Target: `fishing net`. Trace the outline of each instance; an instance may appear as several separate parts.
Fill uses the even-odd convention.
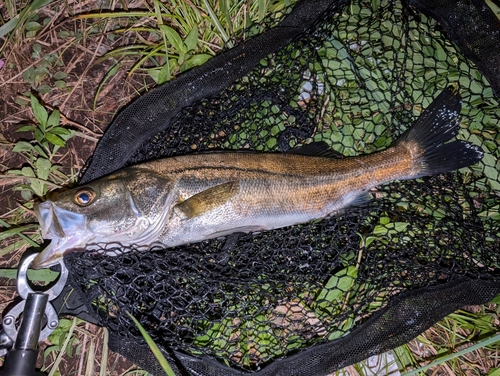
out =
[[[347,365],[404,344],[461,306],[488,302],[500,292],[499,134],[500,56],[500,22],[482,0],[366,1],[305,0],[282,14],[281,21],[268,21],[247,31],[253,35],[205,64],[146,94],[126,108],[109,127],[82,176],[82,184],[125,166],[156,158],[220,149],[283,152],[314,141],[322,141],[346,157],[382,150],[398,138],[443,89],[451,86],[459,89],[462,99],[462,120],[458,137],[482,148],[484,156],[480,163],[456,172],[408,181],[396,181],[372,190],[370,203],[330,219],[256,234],[238,234],[186,246],[143,252],[117,249],[118,257],[76,253],[66,255],[75,305],[62,309],[109,328],[111,347],[155,375],[163,374],[127,313],[137,318],[170,360],[177,374],[206,375],[237,375],[253,372],[264,375],[325,375]]]

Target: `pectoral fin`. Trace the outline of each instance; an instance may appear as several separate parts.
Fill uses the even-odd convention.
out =
[[[201,192],[189,198],[176,206],[182,213],[186,215],[188,219],[193,218],[216,208],[224,204],[232,198],[238,192],[239,186],[239,182],[235,181],[230,182],[218,185]]]

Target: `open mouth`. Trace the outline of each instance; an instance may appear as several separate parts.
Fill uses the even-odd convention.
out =
[[[34,206],[34,210],[41,227],[42,237],[45,239],[54,239],[68,237],[73,235],[76,233],[85,231],[86,225],[86,216],[82,214],[72,212],[58,207],[52,201],[46,201]]]
[[[36,269],[47,267],[57,264],[62,258],[65,253],[70,250],[75,249],[82,245],[82,240],[84,237],[86,226],[86,215],[76,213],[57,207],[52,201],[46,201],[35,206],[34,210],[40,224],[43,239],[52,239],[51,244],[46,248],[36,257],[31,266]]]

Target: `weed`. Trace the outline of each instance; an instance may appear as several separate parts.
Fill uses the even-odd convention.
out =
[[[35,0],[29,3],[17,14],[17,8],[15,2],[11,1],[7,1],[8,5],[7,7],[9,15],[12,18],[0,27],[0,38],[2,38],[9,34],[9,37],[0,49],[0,53],[8,43],[8,42],[14,40],[13,36],[17,35],[16,45],[21,40],[22,32],[25,28],[29,34],[29,36],[36,34],[36,32],[41,26],[37,21],[30,21],[35,14],[36,11],[51,3],[54,0]]]
[[[16,130],[19,132],[33,132],[34,141],[18,141],[13,148],[13,152],[16,152],[24,156],[29,165],[18,169],[10,169],[6,174],[23,177],[26,183],[15,186],[14,189],[20,191],[24,199],[30,200],[33,194],[40,197],[45,196],[50,188],[55,188],[60,187],[59,183],[68,179],[60,170],[60,165],[53,163],[53,159],[59,148],[65,146],[67,140],[76,134],[75,131],[64,128],[60,126],[60,114],[58,110],[54,110],[49,114],[33,94],[30,99],[34,115],[38,123],[33,125],[25,125]]]

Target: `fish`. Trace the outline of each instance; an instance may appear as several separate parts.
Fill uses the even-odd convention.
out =
[[[62,192],[35,206],[35,213],[39,221],[43,239],[51,239],[50,244],[36,257],[31,266],[36,269],[49,267],[59,263],[67,252],[103,250],[113,255],[112,247],[142,250],[157,246],[168,248],[229,235],[238,232],[259,232],[304,223],[337,215],[369,199],[369,189],[396,180],[406,180],[444,173],[472,165],[480,161],[483,156],[482,149],[467,142],[455,139],[460,125],[461,100],[457,91],[449,88],[441,92],[431,104],[422,112],[413,125],[386,149],[354,157],[336,158],[326,144],[314,143],[286,153],[269,153],[228,151],[196,153],[154,160],[127,167],[82,186]]]

